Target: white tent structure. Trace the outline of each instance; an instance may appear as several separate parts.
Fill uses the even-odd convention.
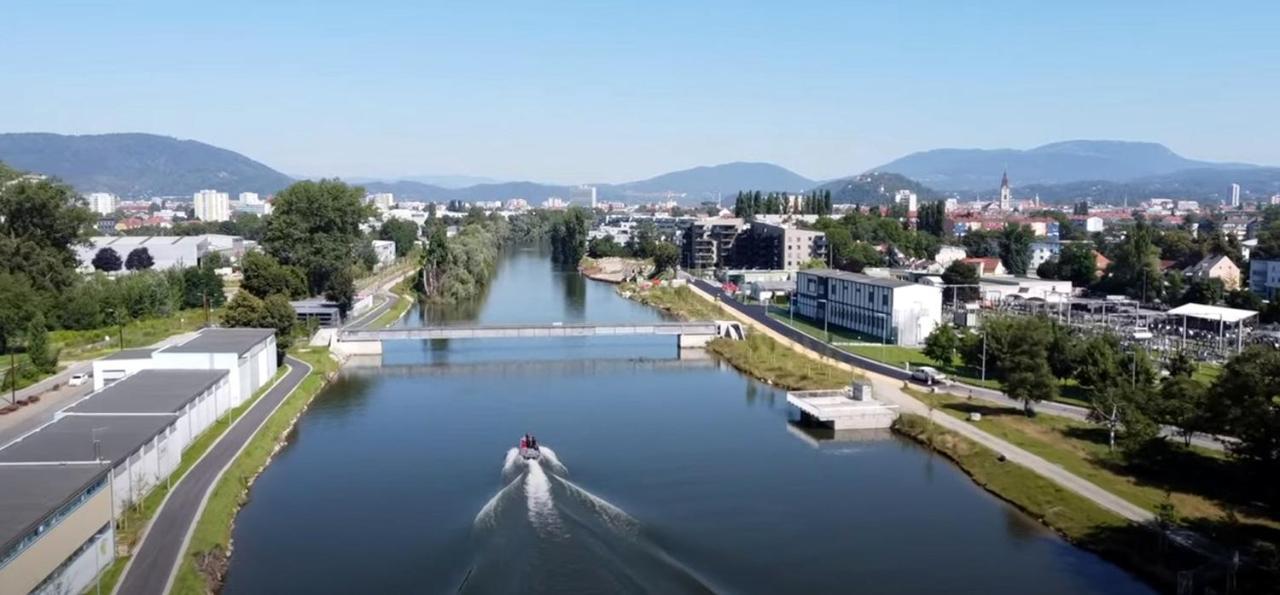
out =
[[[1210,323],[1217,323],[1217,332],[1220,344],[1225,336],[1228,325],[1235,325],[1237,348],[1237,352],[1242,348],[1244,322],[1259,315],[1257,311],[1193,303],[1188,303],[1165,312],[1167,316],[1181,316],[1183,320],[1183,340],[1185,344],[1187,329],[1187,322],[1189,318]]]

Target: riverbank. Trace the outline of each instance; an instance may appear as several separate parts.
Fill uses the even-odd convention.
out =
[[[652,261],[632,258],[612,257],[594,259],[584,256],[578,267],[579,272],[590,279],[614,284],[618,284],[633,279],[646,277],[652,268]]]
[[[221,476],[210,494],[203,511],[191,532],[190,539],[181,557],[172,589],[172,593],[198,595],[218,591],[227,569],[232,550],[231,536],[236,515],[246,501],[253,482],[283,445],[289,432],[314,398],[336,375],[339,364],[330,355],[326,348],[300,348],[290,354],[312,366],[312,371],[263,424]]]
[[[742,372],[763,382],[788,390],[832,389],[847,386],[856,378],[857,374],[833,365],[813,359],[789,349],[763,333],[748,333],[746,340],[716,339],[707,344],[707,350],[719,356]],[[724,314],[715,304],[709,303],[687,286],[676,287],[666,286],[641,288],[632,283],[619,286],[619,293],[625,297],[660,310],[683,320],[713,320],[723,318]]]

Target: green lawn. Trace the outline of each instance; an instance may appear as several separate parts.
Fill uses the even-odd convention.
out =
[[[289,366],[283,365],[278,370],[274,378],[255,393],[252,398],[234,409],[215,422],[188,445],[177,468],[172,472],[165,484],[159,485],[136,505],[127,509],[122,517],[117,521],[116,538],[117,544],[127,545],[131,550],[135,545],[142,531],[150,521],[169,492],[172,485],[177,483],[186,473],[244,412],[289,371]],[[112,591],[130,557],[118,557],[104,572],[100,583],[95,583],[94,590],[101,584],[103,593]]]
[[[1120,454],[1109,450],[1107,432],[1096,424],[1045,414],[1028,419],[1020,410],[941,394],[926,393],[908,389],[914,397],[935,407],[940,412],[964,420],[970,412],[982,413],[982,421],[970,422],[983,430],[1050,461],[1124,499],[1153,512],[1166,501],[1174,506],[1179,517],[1191,525],[1217,524],[1232,511],[1248,533],[1269,534],[1280,540],[1280,518],[1249,505],[1244,482],[1233,462],[1217,451],[1174,444],[1141,455],[1142,465],[1135,465]]]
[[[400,319],[412,306],[416,301],[412,290],[409,285],[412,280],[407,280],[398,285],[394,290],[396,302],[370,324],[370,328],[386,328]]]
[[[297,418],[326,384],[330,374],[337,370],[337,363],[329,357],[327,348],[297,348],[290,353],[312,365],[314,369],[286,399],[253,437],[216,484],[203,512],[197,521],[190,544],[182,557],[172,593],[196,595],[219,591],[202,570],[201,562],[205,560],[216,568],[229,557],[228,547],[235,517],[247,496],[247,487],[269,461],[277,446]]]

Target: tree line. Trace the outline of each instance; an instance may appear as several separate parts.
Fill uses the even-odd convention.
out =
[[[831,192],[827,190],[815,190],[803,195],[796,196],[783,192],[771,192],[766,195],[758,191],[739,191],[735,199],[734,217],[749,218],[764,214],[797,214],[830,215],[833,209]]]
[[[671,238],[664,237],[660,234],[651,220],[641,220],[636,226],[625,244],[618,244],[612,236],[605,236],[591,239],[587,247],[587,255],[592,258],[622,257],[644,259],[652,259],[654,263],[654,276],[659,275],[669,270],[674,270],[679,265],[680,251]]]

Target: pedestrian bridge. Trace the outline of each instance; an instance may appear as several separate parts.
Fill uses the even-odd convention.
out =
[[[335,335],[330,348],[349,355],[373,355],[382,353],[382,342],[395,340],[468,339],[498,339],[662,335],[676,337],[678,345],[683,348],[702,347],[717,336],[741,340],[745,335],[741,324],[735,321],[704,321],[700,322],[619,323],[559,323],[421,327],[411,328],[340,330]]]

